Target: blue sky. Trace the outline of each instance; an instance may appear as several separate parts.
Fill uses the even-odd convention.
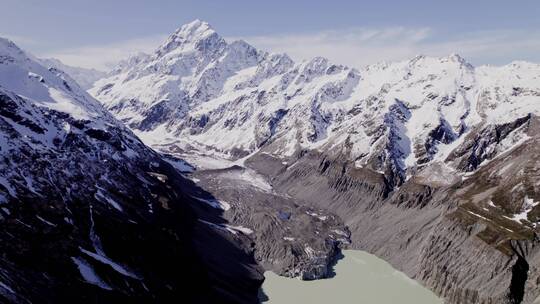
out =
[[[241,38],[261,48],[276,52],[286,52],[296,59],[303,59],[318,55],[322,55],[340,63],[359,66],[384,60],[389,61],[406,59],[418,54],[437,56],[459,53],[474,64],[504,64],[514,60],[540,61],[540,0],[502,1],[498,0],[440,1],[431,0],[385,1],[292,1],[195,1],[91,0],[0,0],[3,13],[0,19],[0,36],[8,37],[36,55],[57,57],[68,64],[105,69],[121,58],[138,51],[150,52],[170,33],[183,24],[198,18],[209,22],[220,34],[229,39]]]

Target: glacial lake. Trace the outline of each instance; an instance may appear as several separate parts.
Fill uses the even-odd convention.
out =
[[[281,277],[269,271],[265,272],[265,279],[260,297],[263,304],[297,304],[302,303],[319,304],[397,304],[442,304],[443,300],[421,285],[395,269],[389,264],[373,255],[366,252],[354,250],[343,250],[344,257],[334,266],[335,276],[328,279],[309,281],[303,281],[293,278]]]

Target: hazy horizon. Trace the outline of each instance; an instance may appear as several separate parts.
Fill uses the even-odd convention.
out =
[[[287,53],[295,60],[308,59],[317,56],[324,56],[337,63],[358,67],[383,61],[396,61],[409,59],[419,54],[438,57],[456,53],[475,65],[501,65],[520,60],[540,63],[540,20],[534,17],[540,13],[540,4],[536,1],[521,1],[518,7],[507,2],[482,0],[471,3],[456,1],[449,3],[433,3],[429,1],[417,0],[404,3],[397,1],[380,1],[376,3],[347,1],[324,3],[274,1],[270,3],[252,3],[248,1],[236,1],[232,3],[211,3],[207,1],[118,1],[111,3],[102,0],[85,3],[74,1],[58,0],[53,3],[43,3],[36,0],[19,1],[13,0],[0,0],[10,13],[0,20],[0,36],[10,39],[39,58],[56,58],[69,65],[107,70],[120,60],[138,52],[150,52],[160,44],[177,28],[196,19],[209,22],[215,30],[228,40],[242,39],[262,50]]]

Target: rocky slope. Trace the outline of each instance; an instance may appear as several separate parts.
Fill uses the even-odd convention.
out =
[[[449,176],[441,182],[440,173],[441,169],[438,164],[427,167],[393,191],[385,186],[383,175],[355,168],[354,164],[315,153],[308,153],[289,166],[282,166],[278,173],[274,172],[282,161],[266,155],[257,155],[245,163],[261,173],[267,172],[276,191],[288,194],[292,197],[305,202],[313,208],[329,208],[344,220],[351,232],[353,247],[369,251],[388,261],[442,296],[450,303],[532,303],[540,292],[538,261],[539,248],[536,204],[538,192],[537,174],[538,166],[538,117],[532,117],[524,126],[532,137],[523,144],[490,161],[473,173],[462,176]]]
[[[214,195],[216,201],[221,203],[224,210],[224,217],[231,223],[235,225],[230,227],[248,234],[254,241],[255,257],[263,267],[283,276],[298,277],[304,280],[311,280],[329,277],[333,275],[333,265],[341,247],[350,245],[350,234],[340,218],[326,209],[318,208],[310,208],[286,195],[282,195],[278,192],[261,176],[252,170],[238,165],[227,166],[227,167],[212,169],[200,169],[190,175],[200,186]]]
[[[8,40],[0,39],[0,241],[0,303],[49,303],[72,302],[82,303],[155,302],[165,303],[180,300],[195,303],[256,303],[258,289],[262,280],[261,272],[253,258],[248,238],[243,235],[232,235],[216,228],[222,220],[217,210],[203,210],[191,194],[202,190],[184,178],[155,152],[147,147],[63,72],[42,66]]]
[[[540,192],[535,181],[539,156],[536,148],[540,107],[540,65],[518,61],[503,67],[473,67],[457,54],[439,59],[419,56],[405,62],[376,64],[358,70],[332,64],[322,57],[296,64],[285,54],[270,54],[256,49],[242,41],[227,42],[206,23],[196,21],[178,29],[152,54],[133,57],[119,65],[108,77],[97,82],[91,93],[149,144],[165,153],[188,156],[196,152],[235,161],[263,176],[275,192],[290,198],[310,210],[331,210],[349,227],[353,247],[376,253],[431,288],[451,303],[531,303],[538,294],[538,219]],[[215,196],[225,191],[213,188]]]

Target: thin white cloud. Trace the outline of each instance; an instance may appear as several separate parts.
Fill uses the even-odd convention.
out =
[[[39,57],[48,58],[50,57],[59,59],[64,63],[70,65],[107,71],[119,61],[126,58],[131,55],[141,52],[148,53],[152,51],[166,39],[167,35],[155,35],[147,37],[122,41],[117,43],[101,45],[92,45],[73,48],[60,50],[39,54]]]
[[[445,35],[441,35],[428,28],[415,28],[394,27],[390,28],[360,28],[336,31],[326,31],[315,33],[263,36],[239,37],[260,48],[274,52],[285,52],[295,59],[309,59],[316,56],[326,57],[334,62],[359,67],[382,61],[395,61],[409,59],[419,54],[431,56],[446,56],[453,53],[458,53],[475,64],[503,64],[516,60],[540,61],[540,31],[535,32],[520,30],[473,32],[459,37],[449,37]]]
[[[540,30],[502,30],[498,31],[486,31],[470,33],[461,37],[440,42],[427,42],[418,46],[423,48],[426,54],[440,56],[445,53],[452,52],[460,54],[475,64],[490,64],[499,65],[521,60],[536,62],[540,62]]]
[[[515,60],[524,60],[540,62],[540,31],[516,30],[473,32],[457,37],[440,34],[429,28],[386,27],[388,28],[356,28],[297,34],[280,34],[264,36],[229,37],[226,40],[243,39],[260,49],[275,52],[284,52],[297,60],[308,59],[318,56],[328,57],[333,62],[356,67],[360,67],[382,61],[396,61],[409,59],[420,54],[431,56],[446,56],[453,53],[458,53],[474,64],[505,64]],[[49,52],[44,54],[37,54],[41,57],[54,57],[69,65],[107,70],[119,61],[137,52],[151,52],[166,39],[167,35],[163,34],[123,41],[105,45],[92,45]]]

